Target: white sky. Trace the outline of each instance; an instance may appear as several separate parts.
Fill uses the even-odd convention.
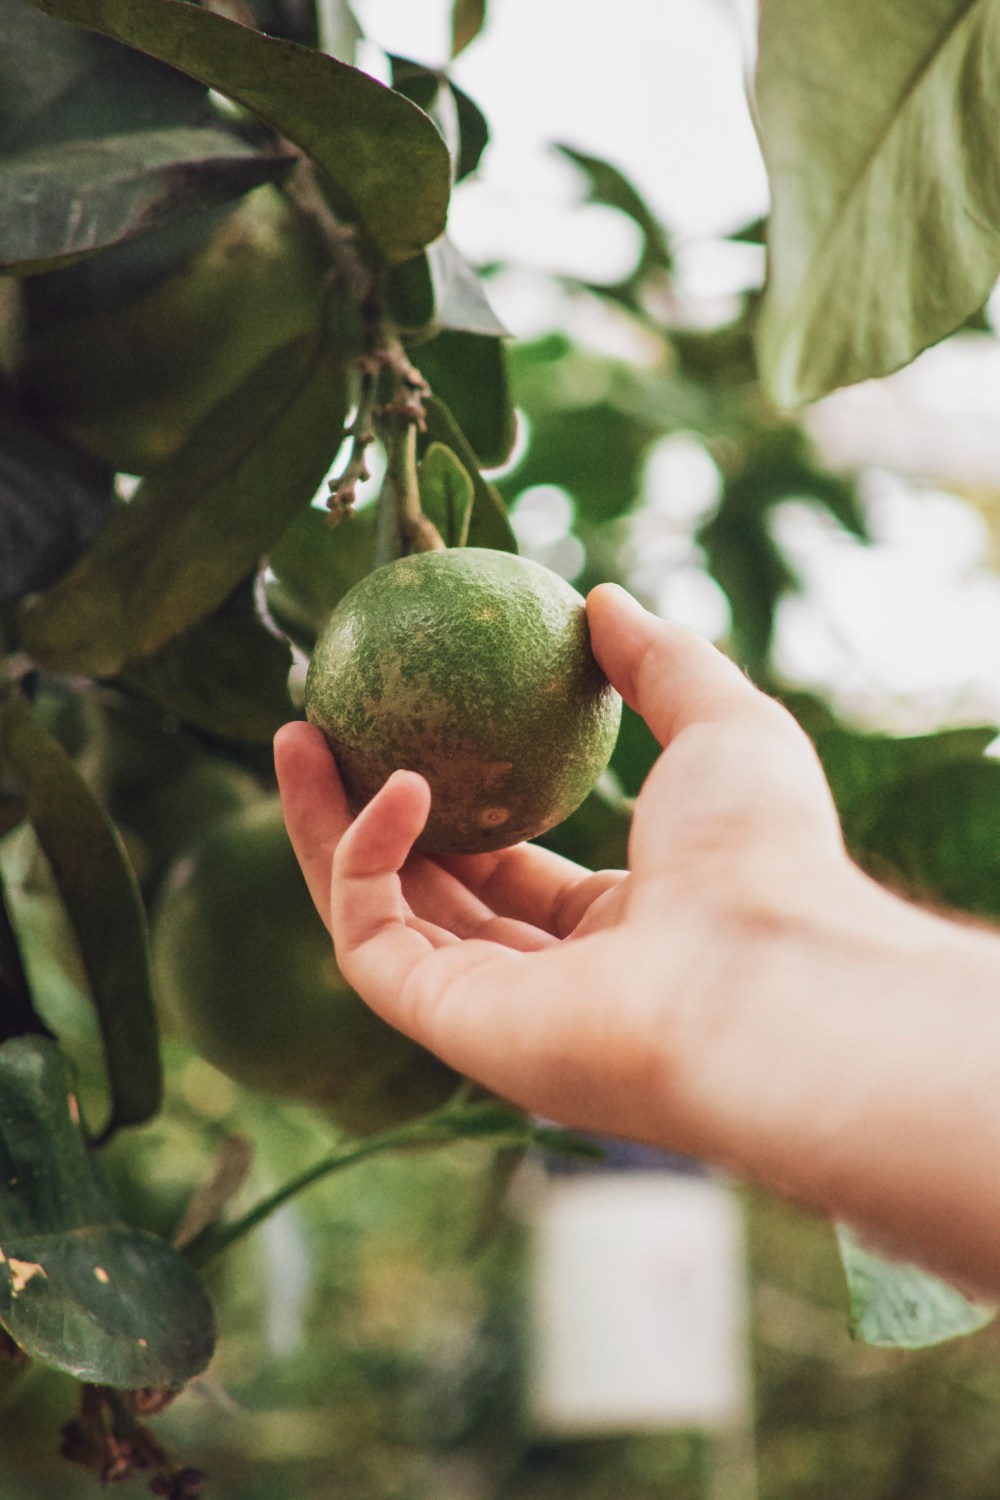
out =
[[[452,207],[451,232],[472,259],[510,259],[526,269],[490,285],[498,312],[516,336],[528,337],[572,318],[569,331],[583,340],[607,341],[609,330],[597,318],[581,325],[579,307],[560,299],[542,273],[552,269],[610,280],[627,269],[637,246],[632,226],[610,210],[579,206],[580,186],[572,169],[545,148],[554,139],[610,159],[623,169],[671,229],[679,254],[681,291],[708,317],[725,294],[760,278],[760,257],[751,249],[723,244],[717,237],[765,211],[768,190],[745,95],[746,50],[752,0],[628,0],[600,7],[583,0],[490,0],[488,27],[454,66],[454,76],[483,108],[494,134],[476,181],[459,188]],[[1000,343],[945,344],[896,377],[839,393],[810,412],[811,429],[832,461],[863,469],[877,542],[864,550],[804,504],[784,507],[775,524],[808,589],[782,609],[778,658],[791,679],[832,689],[846,711],[865,722],[906,730],[985,718],[1000,720],[1000,582],[990,566],[994,543],[987,523],[946,492],[962,488],[990,498],[1000,518]],[[670,506],[687,484],[697,496],[707,474],[696,445],[680,437],[652,467],[650,513],[638,525],[644,558],[634,584],[663,610],[714,637],[725,629],[725,605],[684,542]],[[354,7],[368,35],[389,49],[438,65],[448,58],[449,0],[355,0]],[[533,495],[520,516],[523,545],[550,549],[562,499]]]

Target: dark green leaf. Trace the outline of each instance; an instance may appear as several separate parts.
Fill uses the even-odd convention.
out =
[[[469,333],[445,331],[416,351],[417,363],[435,395],[447,405],[481,464],[493,468],[504,464],[512,451],[516,433],[516,421],[508,377],[506,347],[502,340]]]
[[[103,38],[44,16],[27,0],[0,0],[0,152],[19,151],[74,139],[209,122],[213,117],[206,88],[174,69]]]
[[[417,257],[394,269],[388,288],[391,309],[402,330],[409,335],[419,333],[425,339],[442,330],[456,330],[495,338],[505,336],[507,332],[491,308],[479,277],[447,238],[442,238]]]
[[[848,1285],[852,1334],[870,1345],[895,1348],[920,1348],[978,1331],[992,1321],[997,1309],[969,1302],[959,1291],[915,1266],[885,1261],[862,1246],[853,1231],[838,1225],[838,1241]]]
[[[144,482],[130,503],[117,507],[82,560],[54,589],[32,600],[22,612],[23,639],[36,661],[59,670],[114,676],[127,664],[151,654],[221,604],[316,492],[340,444],[347,397],[343,367],[322,341],[311,336],[282,347],[210,415],[177,457]]]
[[[74,931],[100,1023],[111,1094],[111,1126],[141,1123],[159,1108],[162,1082],[156,1021],[150,989],[145,916],[135,879],[117,832],[63,747],[40,723],[19,691],[13,688],[0,705],[0,757],[21,783],[27,802],[27,813]]]
[[[474,489],[471,476],[450,448],[439,442],[433,442],[426,450],[418,468],[419,491],[422,511],[436,527],[448,547],[458,547],[466,544],[474,499]]]
[[[883,734],[866,734],[836,724],[818,727],[814,734],[814,740],[841,814],[858,833],[863,831],[866,814],[877,808],[892,783],[920,776],[946,764],[981,760],[985,749],[998,735],[993,726],[959,728],[926,735],[897,737]]]
[[[772,400],[792,408],[845,384],[887,374],[956,328],[986,300],[1000,271],[1000,199],[996,123],[1000,100],[1000,10],[994,0],[891,0],[873,7],[865,0],[762,0],[757,84],[759,126],[772,192],[768,280],[757,340],[762,376]]]
[[[606,399],[594,403],[545,411],[531,427],[527,453],[514,470],[499,481],[503,493],[513,496],[529,486],[548,484],[564,487],[574,498],[583,516],[590,521],[607,521],[632,508],[640,496],[644,461],[649,445],[663,430],[649,421],[632,418]]]
[[[459,141],[458,155],[454,165],[455,180],[460,182],[476,170],[490,137],[489,127],[482,112],[472,99],[452,82],[450,85],[458,119]]]
[[[96,530],[113,500],[112,475],[104,468],[39,427],[16,404],[0,395],[0,602],[18,598],[31,590],[49,586],[75,557]]]
[[[373,569],[375,541],[375,507],[368,507],[333,524],[328,512],[311,507],[303,512],[284,533],[269,558],[271,578],[267,585],[267,604],[279,624],[305,651],[310,651],[327,618],[348,589]]]
[[[474,500],[467,541],[468,546],[493,548],[497,550],[517,552],[517,545],[500,492],[483,478],[479,470],[476,455],[448,408],[439,398],[433,397],[426,401],[426,444],[440,442],[454,451],[465,467],[473,483]]]
[[[180,1386],[205,1368],[214,1349],[213,1311],[197,1279],[175,1251],[155,1236],[126,1226],[78,1127],[66,1071],[56,1044],[50,1039],[26,1036],[0,1045],[0,1317],[17,1344],[33,1357],[80,1380],[127,1389]]]
[[[166,61],[245,106],[303,149],[322,168],[338,208],[367,235],[378,254],[390,264],[407,259],[443,232],[450,189],[450,163],[446,145],[428,118],[413,104],[360,71],[319,52],[251,30],[180,0],[35,0],[44,12],[94,28]]]
[[[0,268],[23,275],[54,268],[60,262],[78,258],[158,229],[193,213],[239,197],[264,182],[277,180],[287,172],[292,157],[260,154],[235,134],[221,129],[176,127],[41,147],[0,158]]]
[[[899,779],[888,790],[852,806],[847,833],[863,859],[882,875],[902,883],[910,894],[993,920],[1000,915],[1000,762],[992,759],[968,759],[939,764],[923,772]]]
[[[451,57],[456,57],[471,43],[480,32],[485,24],[487,11],[487,0],[454,0],[452,11],[452,34]]]
[[[611,769],[619,780],[626,795],[632,797],[637,796],[650,770],[661,752],[661,747],[642,717],[624,703],[618,737],[611,761]]]
[[[293,713],[288,691],[288,677],[292,662],[289,646],[264,629],[254,609],[251,585],[239,588],[221,607],[125,673],[124,680],[131,687],[148,696],[182,721],[218,737],[265,744]]]
[[[48,1030],[35,1008],[19,941],[11,919],[9,898],[0,870],[0,1042],[24,1034],[48,1035]]]

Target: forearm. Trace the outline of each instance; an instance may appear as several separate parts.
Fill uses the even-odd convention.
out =
[[[819,906],[815,919],[757,943],[758,958],[724,1022],[708,1026],[690,1112],[706,1154],[745,1176],[863,1229],[884,1247],[983,1290],[1000,1291],[1000,937],[936,918],[897,900],[854,873]]]

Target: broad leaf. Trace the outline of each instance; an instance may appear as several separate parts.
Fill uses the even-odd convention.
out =
[[[622,284],[623,288],[634,286],[652,272],[673,273],[673,255],[662,225],[633,185],[613,163],[579,151],[565,144],[557,143],[557,149],[583,173],[589,185],[589,201],[616,209],[635,222],[642,235],[642,247],[638,263],[629,278]]]
[[[292,160],[289,156],[261,155],[234,133],[220,129],[177,127],[40,147],[0,159],[0,269],[23,275],[38,272],[164,227],[195,212],[237,198],[266,181],[275,181],[287,172]]]
[[[447,405],[482,465],[493,468],[502,465],[509,457],[516,437],[516,421],[508,373],[506,345],[498,338],[447,330],[415,351],[416,362],[435,394]]]
[[[0,149],[4,154],[71,140],[167,127],[209,123],[214,117],[205,87],[162,63],[96,35],[43,16],[29,0],[0,0]]]
[[[103,467],[37,426],[16,404],[0,395],[0,604],[53,583],[95,532],[113,500],[112,475]]]
[[[513,552],[519,550],[502,498],[497,488],[484,479],[479,471],[476,455],[448,408],[440,399],[433,397],[426,402],[426,417],[425,444],[439,442],[453,450],[465,467],[473,483],[474,499],[467,540],[467,545]]]
[[[333,523],[329,513],[311,506],[293,521],[271,553],[266,595],[268,606],[280,627],[303,649],[310,652],[329,615],[349,588],[373,569],[375,545],[375,507],[370,506]]]
[[[221,738],[267,743],[293,712],[287,686],[292,657],[288,646],[266,630],[254,610],[251,585],[244,585],[218,609],[124,674],[127,684],[154,700],[182,721]]]
[[[898,737],[882,734],[866,734],[835,723],[814,731],[815,743],[842,817],[846,817],[858,833],[862,832],[891,785],[959,761],[982,761],[984,751],[997,737],[997,730],[991,726],[961,728],[924,735]]]
[[[490,305],[480,278],[448,238],[443,236],[419,256],[396,268],[390,281],[389,292],[395,319],[407,333],[419,333],[426,339],[441,330],[452,330],[493,337],[503,337],[508,333]]]
[[[474,490],[471,476],[450,448],[439,442],[433,442],[427,449],[419,465],[418,476],[421,507],[425,515],[436,527],[448,547],[459,547],[466,544],[474,499]]]
[[[171,64],[243,105],[299,146],[321,167],[339,210],[366,235],[379,255],[389,263],[405,260],[442,234],[450,190],[450,163],[446,145],[428,118],[413,104],[360,71],[325,54],[257,32],[181,0],[35,0],[44,12],[94,28]]]
[[[851,841],[861,856],[881,874],[903,883],[911,894],[986,918],[1000,918],[1000,762],[992,758],[941,764],[900,779],[887,790],[853,806],[848,825]]]
[[[80,1131],[66,1071],[56,1043],[48,1038],[22,1037],[0,1045],[0,1294],[0,1320],[20,1347],[41,1362],[86,1381],[120,1388],[169,1387],[183,1384],[205,1368],[215,1346],[212,1310],[198,1281],[180,1256],[158,1237],[126,1226]]]
[[[839,0],[762,0],[757,92],[760,132],[772,190],[768,280],[757,340],[762,377],[772,399],[782,407],[796,407],[842,385],[889,373],[959,326],[985,301],[1000,271],[1000,183],[996,123],[1000,102],[1000,7],[995,0]]]
[[[485,25],[487,12],[487,0],[453,0],[452,17],[452,35],[451,56],[456,57],[475,39]]]
[[[143,482],[133,499],[115,510],[84,557],[54,589],[29,601],[20,618],[25,646],[39,663],[57,670],[114,676],[127,664],[150,655],[223,603],[316,492],[340,444],[347,399],[344,371],[323,340],[311,336],[282,347],[210,415],[177,457]]]
[[[968,1301],[959,1291],[918,1267],[886,1261],[863,1246],[853,1231],[839,1224],[837,1236],[848,1287],[852,1334],[870,1345],[898,1348],[920,1348],[975,1332],[992,1321],[997,1309]]]
[[[18,689],[11,689],[0,704],[0,758],[15,775],[25,794],[28,815],[76,937],[101,1029],[111,1097],[109,1128],[146,1121],[159,1108],[162,1086],[157,1026],[150,986],[144,910],[132,870],[120,840],[106,813],[59,742],[43,727]]]

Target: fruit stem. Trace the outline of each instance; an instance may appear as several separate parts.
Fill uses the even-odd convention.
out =
[[[553,1131],[538,1127],[512,1107],[493,1103],[466,1103],[462,1091],[441,1109],[405,1125],[353,1143],[317,1163],[276,1190],[229,1224],[209,1226],[185,1245],[182,1254],[199,1271],[258,1226],[294,1196],[330,1174],[387,1151],[449,1144],[464,1139],[480,1140],[494,1149],[498,1146],[527,1147],[537,1140],[553,1148]]]
[[[385,487],[379,503],[392,507],[395,525],[385,529],[393,543],[392,556],[404,556],[410,553],[444,549],[445,544],[438,530],[424,514],[421,505],[417,472],[417,417],[406,399],[398,400],[383,409],[382,421],[388,464]]]

